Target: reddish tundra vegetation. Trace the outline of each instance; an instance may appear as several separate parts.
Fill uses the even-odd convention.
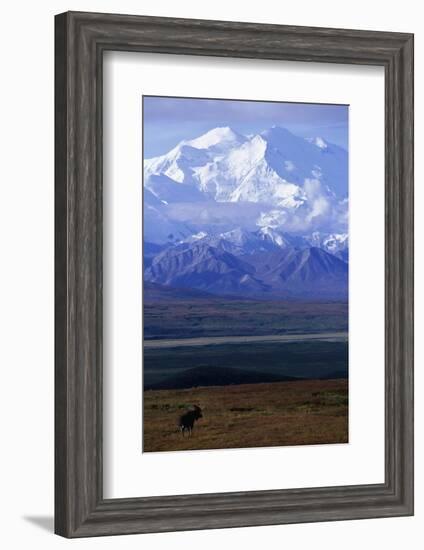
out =
[[[346,379],[333,380],[313,380],[201,387],[175,390],[148,390],[144,392],[144,421],[143,448],[144,452],[207,449],[256,447],[348,443],[348,383]],[[178,420],[184,412],[196,405],[201,407],[202,415],[195,423],[191,436],[182,434],[178,427]]]

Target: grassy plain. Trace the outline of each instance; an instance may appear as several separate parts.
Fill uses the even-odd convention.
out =
[[[229,448],[236,448],[343,443],[348,443],[348,383],[346,379],[332,380],[314,380],[202,387],[174,390],[148,390],[144,392],[143,448],[145,452]],[[194,404],[200,405],[204,417],[198,421],[191,437],[183,437],[177,429],[177,418],[188,408]]]

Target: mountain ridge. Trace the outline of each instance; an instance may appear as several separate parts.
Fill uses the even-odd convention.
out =
[[[200,242],[194,242],[165,249],[157,255],[146,269],[144,275],[145,281],[170,287],[189,288],[220,295],[230,294],[235,296],[257,298],[309,296],[307,297],[345,298],[347,294],[348,268],[347,264],[335,256],[315,247],[302,249],[292,248],[260,252],[238,256],[228,251]]]
[[[190,288],[216,295],[230,295],[268,299],[273,296],[277,298],[308,297],[346,298],[348,282],[348,242],[347,151],[318,137],[306,138],[297,136],[285,128],[276,125],[255,135],[244,136],[231,128],[223,126],[212,129],[194,139],[182,141],[166,154],[144,161],[144,201],[145,281],[171,287],[186,289]]]
[[[317,231],[328,233],[345,233],[347,228],[347,207],[348,156],[345,150],[318,137],[307,139],[295,135],[285,128],[275,126],[258,134],[246,137],[227,127],[215,128],[196,138],[181,142],[167,153],[144,161],[144,172],[145,204],[152,212],[157,211],[157,219],[166,220],[170,234],[185,237],[200,230],[211,230],[211,226],[226,225],[229,230],[236,228],[233,217],[246,209],[245,221],[238,219],[238,224],[244,225],[243,229],[263,228],[277,228],[289,233],[310,233]],[[147,239],[166,240],[167,234],[157,236],[150,234]],[[218,209],[218,204],[226,207]]]

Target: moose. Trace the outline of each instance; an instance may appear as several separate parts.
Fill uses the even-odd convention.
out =
[[[181,415],[178,422],[178,427],[184,437],[186,430],[191,437],[195,421],[203,417],[201,407],[194,405],[192,409],[188,411]]]

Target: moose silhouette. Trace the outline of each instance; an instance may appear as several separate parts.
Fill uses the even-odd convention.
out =
[[[178,424],[179,429],[184,437],[186,430],[191,437],[194,426],[195,421],[203,417],[201,408],[194,404],[193,408],[187,411],[179,417]]]

